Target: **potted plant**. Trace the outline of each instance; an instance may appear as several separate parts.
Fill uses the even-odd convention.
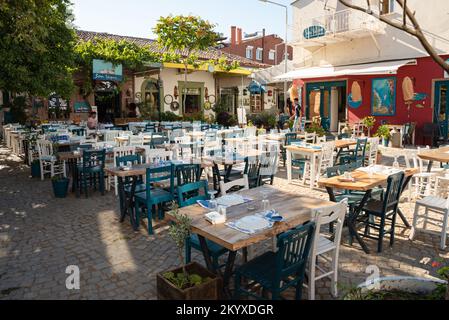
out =
[[[386,125],[380,125],[375,135],[377,137],[382,138],[383,145],[387,147],[389,143],[391,136],[389,127]]]
[[[172,203],[171,215],[176,219],[176,223],[172,224],[169,229],[169,235],[175,243],[179,259],[182,266],[173,270],[157,274],[157,295],[159,300],[214,300],[218,299],[218,286],[219,280],[217,276],[199,264],[195,262],[186,265],[184,261],[184,251],[186,239],[190,236],[191,221],[189,217],[179,213],[177,203]]]
[[[309,127],[305,129],[307,133],[317,133],[315,134],[319,137],[322,137],[326,135],[326,130],[317,123],[315,122]]]
[[[38,159],[36,159],[32,161],[31,166],[31,177],[34,178],[39,178],[41,177],[40,162]]]
[[[376,122],[376,121],[375,117],[371,116],[369,116],[362,119],[362,122],[365,127],[367,127],[368,131],[368,137],[372,136],[371,135],[371,131],[374,126]]]
[[[56,198],[65,198],[67,195],[69,184],[69,179],[62,176],[56,176],[52,177],[52,183],[54,194]]]

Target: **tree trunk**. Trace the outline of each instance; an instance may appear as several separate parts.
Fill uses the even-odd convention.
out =
[[[187,94],[188,70],[188,66],[186,63],[185,67],[184,80],[184,87],[181,93],[182,95],[183,93],[183,115],[186,111],[185,108],[187,95],[186,92]]]
[[[446,290],[446,295],[445,299],[449,301],[449,283]]]

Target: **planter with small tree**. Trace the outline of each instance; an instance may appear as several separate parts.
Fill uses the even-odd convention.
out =
[[[369,116],[362,119],[363,126],[364,125],[368,130],[368,137],[372,136],[371,135],[371,131],[374,126],[376,122],[376,121],[375,117],[371,116]]]
[[[171,225],[168,233],[175,243],[180,262],[182,266],[173,270],[157,274],[157,295],[159,300],[217,300],[218,296],[219,278],[214,274],[199,264],[195,262],[186,265],[184,261],[184,251],[186,239],[190,236],[191,221],[189,217],[179,213],[177,204],[173,203],[172,206],[171,215],[175,218],[176,222]]]

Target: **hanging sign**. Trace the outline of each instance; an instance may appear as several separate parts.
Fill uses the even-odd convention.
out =
[[[93,61],[93,79],[103,81],[122,81],[123,77],[123,68],[121,64],[115,65],[109,62],[103,60],[95,59]]]

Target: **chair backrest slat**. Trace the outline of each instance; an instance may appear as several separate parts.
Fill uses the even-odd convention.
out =
[[[205,179],[197,182],[186,184],[182,186],[178,186],[178,203],[181,208],[195,204],[199,200],[208,200],[208,183]]]

